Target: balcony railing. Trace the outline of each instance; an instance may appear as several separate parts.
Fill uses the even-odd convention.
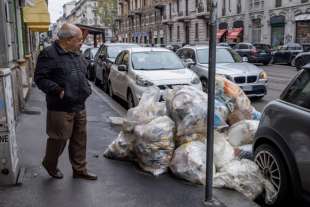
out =
[[[153,4],[156,9],[160,9],[164,8],[167,3],[169,3],[169,0],[153,0]]]

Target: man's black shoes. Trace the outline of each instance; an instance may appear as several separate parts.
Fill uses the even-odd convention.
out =
[[[96,175],[92,173],[88,172],[80,172],[74,171],[73,174],[73,178],[76,178],[88,180],[96,180],[98,179]]]
[[[43,166],[51,177],[58,179],[62,179],[63,178],[63,174],[57,167],[56,170],[53,170],[49,169],[45,160],[43,160],[42,163]]]

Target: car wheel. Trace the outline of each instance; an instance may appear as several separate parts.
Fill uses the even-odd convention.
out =
[[[263,61],[263,65],[265,65],[265,66],[269,64],[268,60],[267,62],[266,60],[264,63]]]
[[[259,167],[264,177],[271,182],[277,192],[271,197],[271,201],[267,202],[267,206],[280,206],[287,200],[289,193],[289,182],[288,173],[282,156],[278,150],[274,147],[270,145],[266,144],[262,144],[255,150],[255,154],[254,161]]]
[[[251,100],[256,101],[261,101],[259,100],[263,99],[264,96],[254,96],[256,97],[252,97]]]
[[[111,98],[112,97],[114,96],[112,86],[110,80],[107,85],[107,88],[108,94]]]
[[[303,69],[301,68],[304,66],[304,62],[302,58],[297,58],[295,61],[295,66],[297,70]]]
[[[133,95],[131,91],[129,89],[127,96],[127,105],[128,109],[135,107],[135,103]]]
[[[202,79],[201,77],[201,82],[203,91],[206,93],[208,92],[208,83],[207,79],[203,77]]]

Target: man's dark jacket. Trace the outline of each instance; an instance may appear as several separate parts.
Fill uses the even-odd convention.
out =
[[[53,111],[76,112],[85,109],[85,102],[87,98],[91,93],[91,88],[86,78],[87,62],[81,55],[64,51],[56,41],[52,45],[44,49],[40,54],[38,58],[34,78],[36,84],[46,95],[47,109]],[[63,89],[64,91],[64,95],[63,99],[60,98],[60,94]]]

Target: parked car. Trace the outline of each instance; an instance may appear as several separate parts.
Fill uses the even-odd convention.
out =
[[[281,206],[286,206],[288,199],[294,198],[295,202],[304,198],[309,204],[310,198],[310,179],[309,175],[310,169],[310,131],[309,127],[310,119],[310,63],[295,76],[282,93],[279,99],[270,102],[264,109],[255,138],[253,147],[255,160],[265,178],[271,181],[277,193],[273,195],[272,200],[268,205]],[[296,203],[290,206],[301,206]]]
[[[174,52],[175,52],[181,47],[178,45],[174,44],[172,45],[167,45],[166,48]]]
[[[97,47],[92,47],[94,48],[89,48],[85,50],[84,55],[84,56],[89,62],[87,69],[87,78],[92,81],[94,80],[95,76],[95,63],[94,59],[95,61],[95,56],[99,48]]]
[[[296,67],[297,70],[299,70],[305,65],[309,63],[310,63],[310,52],[302,52],[298,54],[297,54],[295,58],[293,59],[292,64],[292,65]]]
[[[273,61],[271,61],[275,64],[277,63],[293,65],[293,60],[297,54],[303,52],[302,46],[300,44],[294,43],[290,43],[281,47],[275,51],[274,52],[273,57]]]
[[[250,43],[246,43],[242,42],[235,45],[234,50],[242,57],[247,57],[248,61],[251,63],[261,63],[265,65],[268,65],[272,59],[271,51],[270,50],[267,45],[261,44],[255,44],[259,47],[257,48],[253,45]]]
[[[103,90],[107,92],[107,83],[110,71],[110,66],[114,63],[115,59],[120,52],[129,48],[136,47],[140,47],[139,45],[131,43],[106,43],[108,44],[103,44],[99,49],[95,57],[95,84],[98,86],[102,86]]]
[[[226,47],[219,47],[219,45],[216,49],[216,73],[223,75],[228,79],[237,84],[238,84],[249,97],[255,97],[258,99],[263,97],[266,93],[267,75],[265,71],[252,64],[245,62],[243,62],[241,57],[237,53],[231,49]],[[182,59],[184,63],[191,65],[190,69],[196,73],[199,77],[202,83],[203,89],[205,91],[207,91],[208,70],[209,56],[209,46],[188,46],[177,51],[177,55]]]
[[[221,42],[216,45],[221,46],[231,48],[230,44],[226,42]]]
[[[138,103],[143,93],[148,87],[155,86],[162,90],[172,88],[177,85],[191,85],[201,90],[202,90],[201,82],[195,73],[185,67],[181,60],[177,57],[175,53],[165,48],[131,48],[122,52],[118,55],[114,64],[112,65],[109,77],[108,87],[110,96],[115,95],[128,102],[128,108],[135,107]]]
[[[302,43],[303,51],[306,52],[310,52],[310,43],[304,43],[303,45]]]

